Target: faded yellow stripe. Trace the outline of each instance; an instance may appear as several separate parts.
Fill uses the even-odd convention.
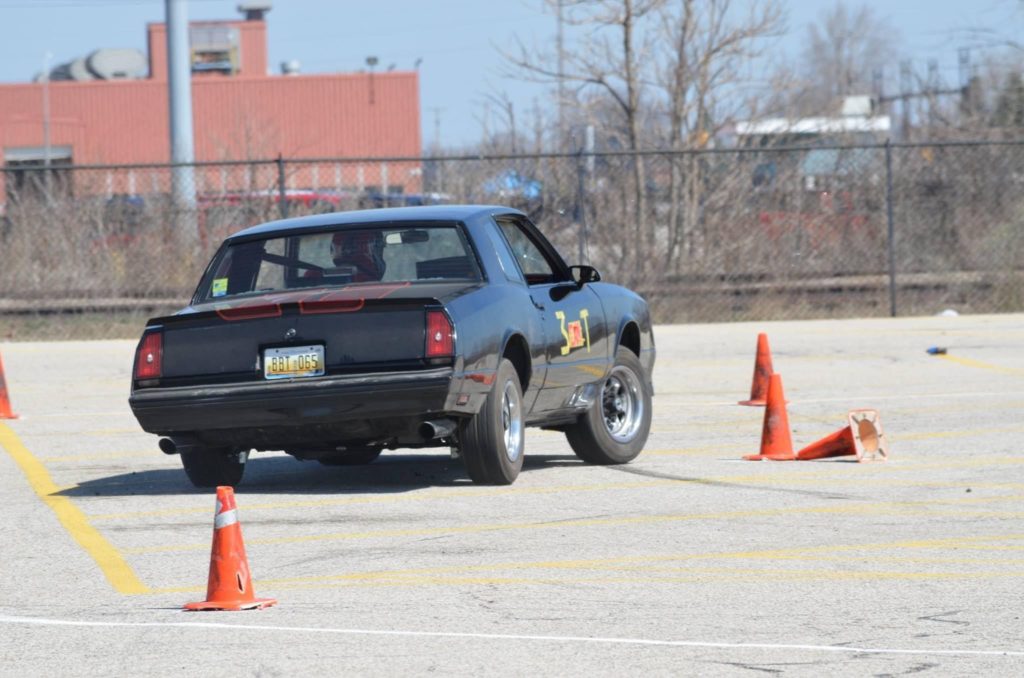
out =
[[[996,365],[972,359],[948,354],[937,356],[943,359],[963,366],[994,371],[1002,373],[1020,376],[1024,376],[1024,370]]]
[[[667,479],[579,485],[474,489],[445,490],[402,496],[381,496],[375,495],[315,500],[302,500],[254,503],[247,503],[245,507],[246,513],[256,510],[270,510],[296,508],[326,507],[365,504],[418,502],[456,498],[461,499],[465,498],[546,494],[560,494],[568,492],[599,491],[644,488],[682,484],[692,481]],[[94,521],[135,519],[149,517],[174,516],[190,514],[208,514],[208,507],[194,507],[89,515],[90,519]]]
[[[654,515],[610,518],[585,518],[536,523],[489,523],[431,528],[404,528],[290,536],[249,540],[249,544],[264,545],[297,544],[314,542],[482,533],[524,530],[608,527],[694,521],[725,520],[738,518],[807,515],[851,514],[868,515],[875,513],[890,514],[898,511],[902,515],[919,515],[931,517],[952,517],[1017,518],[1024,516],[1024,512],[971,512],[960,509],[941,510],[933,507],[927,502],[885,502],[851,505],[830,505],[802,508],[776,508],[707,513]],[[132,554],[152,554],[204,550],[208,548],[208,543],[185,543],[181,544],[128,548],[124,552]]]
[[[698,553],[631,556],[576,560],[504,562],[480,565],[462,565],[308,576],[261,580],[254,582],[261,587],[284,588],[328,588],[361,586],[384,587],[472,584],[560,585],[570,581],[578,583],[674,583],[695,581],[749,579],[753,575],[768,575],[775,579],[828,580],[866,579],[940,580],[1010,578],[1024,578],[1024,571],[1007,569],[949,572],[934,572],[879,570],[820,569],[708,567],[692,566],[650,566],[659,563],[729,560],[755,560],[838,561],[864,558],[865,553],[896,549],[934,549],[946,554],[951,549],[969,551],[1022,550],[1024,546],[989,545],[990,542],[1024,540],[1022,533],[1005,535],[953,537],[873,543],[832,545],[738,552]],[[919,562],[961,564],[992,567],[1001,564],[1021,565],[1021,559],[936,558],[908,557],[873,553],[872,560],[911,564]],[[486,572],[534,570],[565,570],[573,572],[569,578],[487,575]],[[579,574],[586,570],[609,571],[624,570],[631,574],[626,578],[604,575],[588,577]],[[157,588],[156,593],[181,593],[205,590],[199,586]],[[692,573],[691,576],[669,576],[669,573]],[[661,577],[648,574],[664,572]]]
[[[149,593],[150,589],[140,581],[119,552],[91,525],[86,517],[69,498],[58,494],[60,490],[53,481],[44,465],[29,452],[10,428],[0,422],[0,444],[21,469],[34,492],[55,514],[65,529],[78,544],[92,557],[115,590],[125,594],[136,594]]]
[[[134,452],[124,451],[114,452],[88,453],[55,455],[42,457],[42,461],[49,463],[63,463],[109,459],[135,458],[142,457],[154,457],[152,451],[140,451]]]
[[[602,585],[673,584],[720,582],[735,582],[748,583],[753,580],[768,579],[775,581],[849,581],[853,580],[876,581],[882,580],[899,581],[951,581],[1005,579],[1018,579],[1024,576],[1024,571],[960,572],[939,573],[872,571],[798,570],[780,572],[773,568],[739,570],[697,569],[687,576],[671,575],[651,576],[633,572],[627,577],[610,575],[585,577],[575,573],[567,577],[515,577],[485,576],[408,577],[355,580],[331,580],[303,583],[284,583],[274,580],[256,580],[253,588],[280,590],[355,588],[413,588],[427,586],[556,586],[588,584]],[[199,586],[157,588],[153,593],[168,594],[201,593],[207,589]]]

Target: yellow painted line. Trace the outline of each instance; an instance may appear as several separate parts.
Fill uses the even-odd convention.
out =
[[[1020,517],[1024,512],[969,512],[961,510],[940,510],[932,508],[925,502],[886,502],[819,506],[796,509],[790,508],[743,510],[715,513],[667,514],[610,518],[585,518],[536,523],[491,523],[431,528],[407,528],[312,534],[250,540],[249,544],[270,545],[402,537],[439,536],[523,530],[609,527],[691,521],[716,520],[757,517],[792,516],[800,514],[871,514],[875,513],[945,517],[958,517],[1005,518]],[[204,550],[209,548],[209,543],[188,543],[124,549],[127,554],[150,554]]]
[[[252,503],[244,506],[243,511],[309,508],[369,504],[385,504],[484,497],[489,498],[526,495],[561,494],[572,492],[583,492],[642,489],[689,484],[720,483],[746,483],[752,486],[774,486],[788,481],[812,483],[819,478],[827,478],[826,471],[819,469],[811,469],[805,466],[805,470],[772,475],[748,474],[702,478],[659,479],[577,485],[563,485],[536,487],[490,488],[483,490],[465,489],[433,491],[406,495],[376,495],[315,500]],[[205,504],[201,507],[159,509],[145,511],[92,514],[88,516],[91,521],[128,520],[150,517],[160,517],[208,514],[209,509]],[[869,471],[873,468],[881,469],[882,465],[859,465],[860,470]],[[685,453],[666,449],[661,454]]]
[[[655,585],[664,584],[700,583],[714,581],[736,581],[749,582],[755,579],[798,581],[902,580],[911,581],[949,581],[1001,579],[1024,577],[1024,571],[964,572],[936,573],[871,571],[793,570],[780,573],[774,568],[752,569],[741,570],[696,569],[688,576],[646,576],[642,573],[629,576],[608,576],[582,577],[577,574],[563,578],[492,577],[410,577],[404,578],[302,583],[284,583],[272,580],[260,581],[253,585],[262,589],[309,589],[371,587],[399,587],[473,585],[563,586],[567,584],[619,584],[634,585],[638,583]],[[181,593],[185,591],[170,588],[159,590],[159,593]],[[191,589],[198,592],[204,589],[196,587]]]
[[[144,433],[141,428],[136,427],[134,428],[115,428],[80,432],[78,435],[95,435],[97,436],[104,435],[127,434],[136,433],[140,434]]]
[[[1024,369],[1011,368],[992,364],[964,357],[948,354],[937,356],[941,359],[958,364],[963,366],[992,371],[1019,376],[1024,376]]]
[[[932,470],[944,470],[993,467],[1000,466],[1015,466],[1024,463],[1024,458],[1020,457],[1000,456],[994,456],[954,461],[930,461],[923,459],[900,459],[898,463],[878,462],[894,472],[905,472],[916,473],[923,469]],[[969,480],[964,482],[969,485]]]
[[[82,436],[102,436],[132,434],[145,434],[141,428],[112,428],[99,430],[81,431],[73,430],[57,432],[31,432],[23,434],[23,437],[54,438]]]
[[[481,584],[561,585],[569,581],[576,583],[634,583],[638,582],[665,583],[714,580],[750,579],[750,574],[769,575],[773,578],[834,580],[855,579],[984,579],[1008,577],[1021,578],[1024,572],[1003,570],[970,572],[936,573],[823,569],[813,570],[734,568],[724,570],[720,567],[678,568],[680,572],[700,572],[698,577],[645,577],[644,573],[652,570],[646,564],[679,561],[750,560],[805,560],[864,559],[863,552],[891,549],[938,549],[944,553],[951,549],[965,550],[1024,549],[1024,546],[994,547],[983,542],[1006,540],[1024,540],[1024,535],[996,535],[898,541],[894,542],[834,545],[745,552],[698,554],[674,554],[557,561],[519,562],[362,572],[264,580],[255,582],[261,587],[284,588],[322,588],[364,586],[395,586]],[[1020,564],[1022,560],[911,558],[874,554],[873,559],[893,559],[905,563],[922,562],[983,565]],[[468,573],[506,570],[518,572],[526,570],[571,570],[575,573],[569,578],[550,578],[473,576]],[[627,578],[599,577],[581,578],[578,571],[622,569],[631,573]],[[205,590],[198,586],[158,588],[156,593],[180,593]]]
[[[935,431],[915,433],[890,435],[886,434],[891,440],[922,440],[966,437],[991,434],[996,433],[1003,433],[1024,432],[1024,425],[1015,425],[1010,426],[980,429],[972,429],[953,431]]]
[[[644,481],[535,487],[518,487],[503,489],[490,488],[486,490],[461,489],[402,495],[378,495],[312,500],[252,503],[244,506],[244,511],[308,508],[371,504],[388,504],[483,497],[556,494],[613,490],[634,490],[686,484],[729,483],[748,485],[752,488],[782,486],[790,483],[802,486],[829,483],[845,485],[876,485],[904,487],[958,487],[1019,489],[1024,487],[1022,483],[984,483],[971,480],[953,481],[915,481],[865,475],[886,473],[894,470],[915,471],[923,467],[931,469],[956,468],[993,465],[998,462],[1018,464],[1024,461],[1015,457],[999,457],[992,460],[976,460],[972,462],[922,462],[911,468],[902,467],[896,462],[865,464],[845,464],[842,472],[834,471],[835,464],[800,464],[801,471],[785,471],[778,464],[770,465],[781,471],[776,473],[757,473],[675,479],[653,479]],[[92,521],[132,520],[151,517],[163,517],[207,514],[209,510],[205,504],[201,507],[159,509],[144,511],[92,514],[87,517]],[[656,451],[652,454],[668,455],[689,453],[685,448],[678,451],[670,450]]]
[[[110,417],[126,417],[131,414],[130,410],[124,410],[113,412],[109,411],[101,412],[64,412],[41,414],[34,414],[32,419],[65,418],[83,418]]]
[[[148,457],[159,458],[154,455],[153,451],[122,451],[118,452],[89,453],[75,454],[56,455],[40,457],[41,460],[48,463],[66,463],[70,462],[129,458]]]
[[[55,514],[67,532],[93,559],[116,591],[126,594],[150,593],[150,589],[140,581],[117,549],[112,546],[90,523],[87,518],[68,497],[59,495],[60,489],[54,483],[44,465],[29,452],[10,428],[0,422],[0,444],[20,468],[34,492]]]
[[[750,568],[741,570],[703,569],[683,569],[689,576],[670,575],[654,576],[633,572],[628,576],[582,576],[578,573],[563,577],[455,576],[414,576],[393,577],[383,576],[367,579],[326,578],[322,581],[294,582],[270,579],[254,581],[254,587],[262,591],[287,589],[380,588],[487,585],[556,586],[587,584],[607,585],[614,584],[634,585],[638,583],[655,585],[660,584],[703,583],[714,581],[734,581],[749,582],[754,579],[805,581],[895,580],[916,581],[956,581],[1024,578],[1024,570],[996,570],[989,572],[915,572],[836,570],[832,569],[779,571],[775,568]],[[202,593],[207,588],[199,586],[179,586],[153,589],[154,594]]]
[[[692,482],[684,480],[661,480],[654,479],[647,481],[638,481],[581,485],[550,486],[531,488],[518,488],[502,490],[495,488],[484,490],[449,490],[402,496],[380,496],[376,495],[318,500],[304,500],[281,502],[268,502],[247,504],[243,507],[243,511],[322,507],[368,504],[413,502],[481,497],[492,498],[512,495],[561,494],[572,492],[642,489],[653,487],[674,485]],[[201,508],[197,507],[121,513],[93,514],[88,517],[94,521],[133,519],[145,517],[154,517],[209,513],[208,505]]]

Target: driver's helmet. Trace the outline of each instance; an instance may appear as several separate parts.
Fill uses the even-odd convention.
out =
[[[356,231],[341,231],[334,234],[331,245],[331,252],[334,263],[337,267],[349,266],[354,267],[353,282],[379,281],[385,272],[386,266],[383,255],[384,243],[383,233],[379,231],[363,230]]]

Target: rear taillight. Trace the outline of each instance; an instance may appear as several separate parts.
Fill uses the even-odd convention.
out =
[[[454,328],[448,317],[442,310],[428,310],[426,317],[426,358],[441,358],[454,356]]]
[[[162,372],[162,332],[156,331],[145,335],[140,343],[136,357],[135,378],[138,380],[155,379],[160,377]]]

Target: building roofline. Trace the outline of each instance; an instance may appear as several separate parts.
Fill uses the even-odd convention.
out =
[[[838,117],[813,117],[790,120],[785,118],[769,118],[761,120],[736,122],[735,133],[742,136],[788,134],[829,134],[859,132],[889,132],[891,128],[891,121],[888,115],[869,117],[858,116]]]

